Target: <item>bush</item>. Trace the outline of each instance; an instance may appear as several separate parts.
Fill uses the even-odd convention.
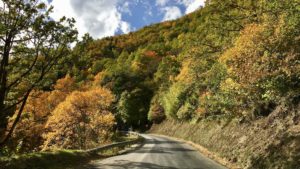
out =
[[[161,106],[158,99],[157,100],[157,96],[153,97],[150,108],[148,115],[148,119],[154,123],[158,124],[162,122],[166,117],[163,107]]]

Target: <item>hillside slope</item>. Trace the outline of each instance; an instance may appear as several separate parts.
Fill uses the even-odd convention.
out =
[[[152,131],[191,140],[204,146],[223,157],[245,168],[299,168],[299,144],[300,62],[300,0],[206,0],[206,6],[177,20],[151,25],[132,33],[96,40],[87,35],[72,49],[71,48],[53,69],[45,83],[29,101],[24,115],[14,135],[12,146],[14,150],[22,143],[20,150],[25,151],[40,150],[41,147],[47,148],[58,135],[70,134],[70,138],[74,139],[68,147],[77,148],[86,146],[85,142],[74,143],[80,137],[84,137],[85,133],[73,128],[74,132],[65,133],[65,128],[71,125],[60,126],[67,115],[71,117],[69,122],[79,125],[78,118],[91,127],[91,131],[96,128],[101,139],[96,138],[94,143],[110,141],[116,128],[123,130],[130,128],[146,132],[154,124]],[[75,106],[79,107],[78,114],[83,112],[84,118],[72,117]],[[51,133],[45,138],[45,127],[52,128],[55,133]],[[36,135],[40,136],[37,143],[32,143]],[[65,145],[65,140],[61,138],[61,145]],[[103,110],[99,116],[98,110]],[[100,102],[95,106],[94,101]]]
[[[179,138],[191,141],[204,147],[218,156],[228,161],[232,164],[241,168],[256,169],[265,169],[270,168],[274,169],[278,168],[283,169],[296,169],[300,167],[300,156],[299,152],[300,148],[300,126],[299,105],[291,110],[281,106],[277,107],[275,111],[271,113],[269,117],[262,118],[249,122],[243,122],[238,119],[230,121],[223,119],[207,119],[195,124],[167,120],[161,124],[152,126],[151,132]]]
[[[77,45],[71,56],[79,60],[69,66],[73,69],[69,73],[79,81],[84,81],[93,73],[99,80],[99,84],[108,88],[117,96],[115,107],[115,114],[120,128],[132,127],[138,130],[145,130],[154,122],[153,131],[194,141],[204,146],[244,168],[294,168],[299,166],[299,118],[300,72],[300,8],[298,0],[287,1],[271,0],[250,1],[228,0],[211,0],[206,2],[206,6],[191,14],[174,21],[170,21],[149,26],[130,34],[107,38],[100,40],[89,40]]]

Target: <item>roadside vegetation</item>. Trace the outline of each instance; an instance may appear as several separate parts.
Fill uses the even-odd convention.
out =
[[[76,166],[81,165],[90,161],[91,159],[96,158],[102,158],[99,156],[92,155],[94,156],[92,156],[87,153],[82,152],[78,151],[64,150],[60,150],[62,151],[50,152],[44,152],[32,153],[16,156],[15,156],[8,158],[1,158],[0,160],[1,168],[6,169],[4,168],[15,169],[25,169],[29,168],[38,169],[64,169],[68,168],[72,169]]]
[[[82,150],[62,149],[53,149],[45,151],[29,153],[0,157],[0,169],[47,169],[79,169],[87,167],[87,164],[91,163],[92,161],[106,158],[118,155],[132,151],[138,148],[143,143],[143,138],[139,136],[128,133],[120,132],[116,132],[113,138],[112,137],[113,142],[107,145],[98,146],[91,149]],[[133,145],[139,145],[137,146],[131,146]]]

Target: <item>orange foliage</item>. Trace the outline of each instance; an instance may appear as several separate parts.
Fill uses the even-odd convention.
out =
[[[76,89],[75,80],[71,77],[68,75],[65,76],[67,77],[57,80],[56,84],[54,85],[54,89],[65,93],[69,93],[74,90]]]
[[[133,64],[131,65],[134,71],[139,72],[143,74],[153,74],[156,70],[160,61],[161,61],[161,57],[154,51],[147,51],[143,53],[143,55],[131,63]]]
[[[145,53],[144,51],[144,55],[147,57],[148,57],[152,58],[150,57],[154,58],[157,57],[157,53],[154,51],[146,51]]]
[[[42,136],[45,131],[45,125],[49,117],[58,104],[65,100],[65,99],[72,91],[76,89],[75,81],[70,76],[66,76],[65,78],[58,80],[54,87],[55,90],[51,92],[47,92],[36,90],[31,93],[27,101],[27,103],[24,109],[23,115],[12,136],[14,141],[13,146],[19,145],[20,149],[19,151],[29,151],[34,149],[38,150],[39,145],[43,144],[43,140]]]
[[[67,97],[65,101],[59,104],[54,111],[52,116],[49,119],[46,127],[48,131],[44,136],[46,140],[43,147],[44,149],[53,148],[78,148],[82,149],[84,148],[91,147],[95,144],[101,143],[105,141],[109,138],[110,134],[115,122],[114,117],[109,109],[114,99],[114,97],[110,91],[106,89],[99,87],[95,88],[84,92],[76,91],[72,93]]]
[[[200,93],[199,100],[199,106],[196,111],[196,115],[199,117],[203,117],[207,115],[209,111],[207,108],[208,103],[207,103],[211,96],[211,93],[207,91],[204,92],[203,91],[201,95]]]
[[[98,74],[94,76],[93,85],[95,86],[99,86],[101,83],[105,75],[105,72],[99,72]]]
[[[43,140],[41,136],[44,131],[44,125],[50,112],[51,111],[47,105],[47,97],[49,96],[50,92],[33,91],[28,99],[28,100],[27,104],[24,109],[23,115],[12,136],[12,148],[19,144],[19,149],[16,151],[20,152],[24,152],[32,150],[37,150],[36,144],[37,145],[38,145],[42,144]]]
[[[157,62],[161,61],[162,58],[156,53],[158,52],[152,51],[146,51],[145,53],[144,51],[144,56],[150,60],[154,60],[151,62]]]

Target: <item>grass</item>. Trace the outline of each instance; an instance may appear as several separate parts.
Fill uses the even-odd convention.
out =
[[[93,160],[106,158],[120,154],[124,149],[129,146],[125,146],[123,147],[118,147],[96,153],[88,153],[84,151],[76,150],[59,150],[51,152],[41,152],[18,155],[10,157],[0,157],[0,169],[77,169]],[[129,136],[119,135],[112,141],[116,142],[133,140],[137,138]]]
[[[117,134],[116,132],[113,138],[112,137],[113,142],[120,142],[133,140],[137,139],[137,136],[131,135],[125,135],[127,134],[117,132]]]
[[[79,167],[77,166],[82,166],[93,160],[107,158],[113,156],[118,155],[123,148],[113,148],[113,149],[102,151],[101,154],[93,153],[88,153],[84,151],[74,150],[60,150],[52,152],[42,152],[26,154],[10,157],[11,158],[5,157],[0,157],[0,169],[75,169]]]
[[[42,152],[26,154],[9,158],[0,158],[0,168],[3,169],[63,169],[72,168],[72,166],[80,165],[89,161],[93,158],[96,158],[89,154],[82,151],[68,150],[58,150],[60,151],[50,152]]]

